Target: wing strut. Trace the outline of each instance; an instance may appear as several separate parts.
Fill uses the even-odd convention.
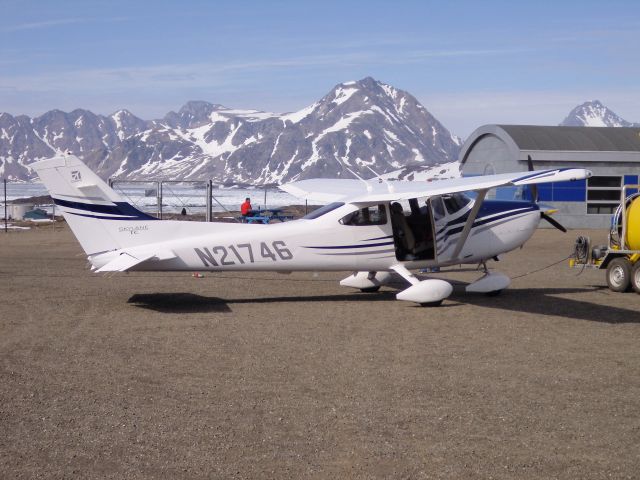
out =
[[[459,238],[454,251],[452,255],[452,259],[457,259],[469,235],[471,229],[488,190],[486,189],[477,191],[478,195],[473,206],[471,211]]]

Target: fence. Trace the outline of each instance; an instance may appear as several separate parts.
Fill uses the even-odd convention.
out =
[[[256,188],[238,188],[220,189],[216,188],[211,180],[186,181],[180,180],[126,180],[108,179],[109,185],[137,208],[153,215],[160,219],[167,213],[177,213],[183,209],[190,214],[202,214],[207,221],[214,221],[214,211],[223,211],[235,219],[237,215],[231,212],[237,212],[246,197],[252,197],[257,200],[253,204],[264,209],[295,204],[297,199],[291,195],[272,187]],[[272,202],[268,205],[268,200]]]
[[[209,223],[213,218],[213,202],[215,201],[228,213],[228,209],[218,201],[213,194],[213,185],[211,180],[205,181],[134,180],[124,180],[108,179],[109,186],[125,197],[137,208],[141,210],[148,210],[150,205],[146,202],[141,202],[141,199],[146,199],[151,197],[155,197],[155,214],[157,218],[162,219],[164,211],[165,201],[167,197],[180,203],[178,205],[170,205],[179,209],[183,212],[187,212],[191,210],[204,208],[205,220]],[[143,190],[139,189],[137,196],[132,191],[128,191],[121,187],[127,185],[142,185]],[[191,201],[184,202],[185,198],[193,198],[198,196],[204,200],[204,204],[195,204]],[[173,185],[187,186],[192,186],[192,188],[187,190],[179,191],[170,187]],[[202,196],[198,195],[193,195],[193,191],[203,190]],[[168,190],[168,195],[165,195],[165,190]],[[150,186],[153,188],[144,188],[146,186]],[[138,195],[143,192],[143,196]]]
[[[293,205],[298,200],[290,195],[273,187],[255,188],[240,188],[216,189],[211,180],[190,181],[172,180],[125,180],[109,179],[108,184],[124,198],[138,209],[161,218],[169,214],[181,213],[183,209],[191,216],[199,216],[207,221],[214,221],[214,212],[223,212],[228,214],[228,220],[235,220],[240,206],[246,197],[253,197],[255,207],[269,208]],[[43,184],[16,182],[3,179],[4,189],[0,194],[0,198],[4,195],[5,200],[0,212],[10,210],[4,215],[6,228],[6,219],[12,216],[12,203],[20,198],[22,204],[37,205],[51,215],[55,212],[55,205],[33,197],[47,196],[48,192]],[[172,215],[172,218],[179,219],[180,215]],[[24,201],[28,199],[35,199],[32,203]],[[268,199],[271,203],[267,204]]]

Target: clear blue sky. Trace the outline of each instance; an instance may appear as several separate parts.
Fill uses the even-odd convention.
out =
[[[370,76],[412,93],[453,133],[464,137],[482,123],[513,123],[558,124],[571,108],[584,101],[598,99],[629,121],[640,121],[640,1],[427,1],[265,1],[122,1],[58,0],[54,1],[0,0],[0,112],[35,116],[55,107],[67,111],[80,107],[106,114],[125,107],[144,119],[158,118],[192,100],[204,100],[229,106],[281,112],[297,110],[316,101],[338,83]]]

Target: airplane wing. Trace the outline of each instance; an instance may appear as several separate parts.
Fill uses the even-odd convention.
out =
[[[373,179],[368,181],[347,179],[311,179],[294,182],[280,186],[281,189],[299,198],[322,202],[347,201],[351,203],[369,203],[393,201],[421,197],[427,197],[458,192],[487,190],[493,188],[503,186],[515,186],[564,181],[569,181],[588,178],[593,174],[590,170],[576,168],[561,168],[563,169],[541,170],[530,172],[520,172],[439,180],[431,182],[417,181],[394,181],[384,182],[378,179]]]

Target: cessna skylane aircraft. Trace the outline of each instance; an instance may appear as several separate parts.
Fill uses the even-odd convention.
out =
[[[507,275],[487,270],[486,261],[523,245],[531,237],[542,218],[561,228],[535,201],[506,201],[484,200],[488,190],[502,186],[521,186],[588,178],[592,172],[582,169],[557,169],[460,178],[428,182],[408,181],[312,179],[295,182],[280,187],[293,195],[328,203],[301,219],[277,224],[218,223],[175,221],[161,221],[138,210],[122,198],[75,156],[67,155],[41,161],[31,165],[44,183],[97,272],[152,271],[353,271],[340,284],[372,293],[391,280],[393,271],[409,283],[395,298],[425,305],[438,305],[453,292],[451,284],[441,279],[419,279],[410,270],[471,264],[483,266],[483,277],[465,287],[468,292],[498,293],[511,283]]]

